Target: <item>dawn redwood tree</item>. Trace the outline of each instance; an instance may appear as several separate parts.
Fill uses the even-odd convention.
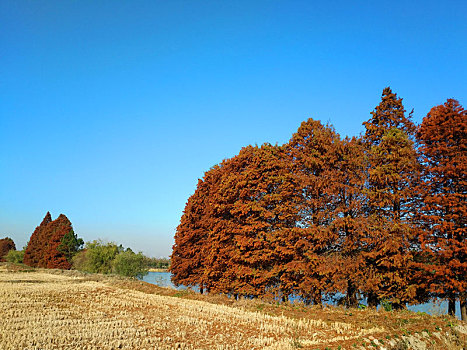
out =
[[[212,259],[212,251],[209,237],[213,228],[215,220],[213,211],[214,205],[213,199],[217,190],[221,170],[219,166],[215,166],[206,172],[202,180],[199,180],[195,192],[188,200],[175,235],[175,241],[171,257],[171,263],[170,270],[172,274],[172,280],[175,285],[199,286],[202,294],[204,290],[209,291],[211,286],[210,281],[214,277],[208,275],[206,268],[208,259]]]
[[[210,227],[207,239],[209,244],[206,250],[204,272],[206,277],[209,290],[217,293],[236,294],[236,283],[237,285],[235,270],[232,259],[233,253],[235,229],[235,224],[231,210],[231,203],[226,200],[227,195],[223,190],[227,185],[227,189],[234,191],[235,183],[229,183],[229,173],[235,168],[230,164],[235,161],[235,157],[229,159],[225,159],[222,163],[212,169],[211,180],[213,180],[208,197],[210,211],[208,212]]]
[[[50,268],[67,269],[71,269],[71,259],[81,246],[78,243],[78,239],[75,235],[70,221],[65,215],[62,214],[55,220],[48,224],[47,231],[48,242],[46,252],[43,259],[43,267]],[[70,246],[66,245],[70,243]]]
[[[333,200],[335,204],[335,216],[330,228],[331,236],[335,243],[333,255],[334,261],[330,266],[330,279],[332,283],[328,292],[338,292],[345,295],[343,301],[347,306],[356,307],[358,303],[357,292],[362,289],[363,285],[372,282],[370,271],[365,271],[365,266],[362,257],[363,243],[366,225],[365,214],[366,198],[364,194],[366,179],[366,162],[365,149],[361,139],[346,137],[339,145],[336,151],[338,156],[332,181],[334,181],[333,193]]]
[[[290,204],[294,202],[294,188],[291,183],[292,179],[285,156],[285,148],[268,144],[260,146],[248,146],[243,148],[238,155],[224,162],[222,167],[223,173],[216,199],[216,213],[218,220],[218,224],[213,231],[212,244],[225,260],[221,285],[235,295],[252,297],[276,292],[285,296],[285,292],[276,288],[278,285],[277,266],[284,263],[275,248],[276,241],[282,237],[285,229],[293,227],[296,221],[296,217],[291,210]]]
[[[219,165],[206,172],[203,180],[199,181],[196,191],[189,199],[175,236],[171,265],[174,284],[197,285],[210,291],[229,294],[235,296],[258,296],[271,292],[276,287],[277,279],[275,273],[277,269],[278,257],[274,250],[275,241],[285,227],[294,227],[296,220],[287,206],[292,200],[294,187],[290,185],[291,176],[288,169],[283,147],[266,144],[260,147],[254,146],[244,147],[237,156],[225,160]]]
[[[407,118],[401,99],[388,87],[383,90],[381,102],[371,114],[372,118],[363,124],[367,128],[363,139],[366,145],[368,174],[366,193],[367,197],[367,227],[369,228],[367,236],[363,241],[365,248],[363,252],[367,270],[372,272],[376,279],[372,279],[373,283],[365,287],[369,305],[374,307],[383,299],[390,300],[397,307],[402,307],[408,302],[415,301],[417,290],[416,283],[412,280],[413,256],[413,249],[412,244],[415,235],[414,218],[417,197],[415,189],[419,180],[419,164],[413,140],[415,127],[411,120],[411,113]]]
[[[282,267],[280,282],[287,290],[299,294],[305,301],[321,304],[322,293],[327,291],[332,283],[330,276],[332,272],[329,268],[335,266],[329,262],[335,259],[331,255],[336,252],[337,244],[336,238],[332,234],[331,226],[337,216],[336,207],[337,184],[335,177],[339,161],[339,149],[341,141],[339,136],[330,125],[323,126],[320,122],[310,118],[302,124],[286,146],[297,193],[301,195],[295,207],[290,209],[297,212],[298,218],[295,227],[289,230],[286,238],[276,246],[284,254],[288,254],[293,257]]]
[[[38,267],[40,262],[42,258],[45,253],[45,246],[46,242],[44,239],[44,232],[47,226],[52,220],[50,212],[47,213],[39,226],[37,226],[31,236],[25,251],[23,262],[25,264],[32,267]]]
[[[4,262],[5,261],[5,257],[11,249],[12,250],[16,250],[16,247],[14,242],[11,238],[7,237],[6,238],[0,239],[0,262]]]
[[[52,268],[71,269],[71,258],[77,251],[82,244],[82,240],[77,238],[73,231],[72,224],[65,215],[61,214],[57,219],[53,221],[49,212],[48,212],[40,225],[35,230],[32,235],[25,251],[23,262],[27,265],[34,267]]]
[[[426,271],[427,287],[438,296],[449,300],[449,314],[455,315],[455,299],[461,299],[461,315],[463,320],[467,319],[466,309],[467,287],[467,157],[467,113],[457,100],[448,99],[446,103],[432,108],[424,119],[418,130],[417,136],[419,141],[423,164],[422,203],[423,220],[426,225],[420,236],[423,250],[427,254],[428,258],[424,266]]]

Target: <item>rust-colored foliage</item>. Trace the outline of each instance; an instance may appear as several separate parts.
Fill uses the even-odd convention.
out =
[[[349,306],[357,306],[357,292],[364,289],[365,284],[372,280],[371,271],[367,271],[362,254],[365,248],[364,241],[367,225],[365,214],[365,209],[367,205],[367,199],[365,195],[366,171],[366,159],[364,146],[360,138],[347,138],[342,141],[337,149],[338,160],[333,173],[334,188],[333,195],[335,216],[329,230],[334,243],[329,255],[328,274],[330,282],[327,292],[338,292],[344,295],[344,303]]]
[[[370,306],[377,306],[382,299],[392,302],[396,308],[411,302],[423,301],[430,296],[429,291],[441,297],[465,297],[466,284],[465,207],[466,185],[465,111],[453,100],[432,110],[418,132],[425,164],[423,184],[420,179],[421,165],[414,141],[416,127],[405,113],[402,101],[390,88],[384,88],[380,103],[365,124],[366,132],[362,137],[341,139],[331,126],[312,119],[303,122],[287,144],[280,146],[267,145],[243,147],[239,154],[210,169],[198,183],[195,193],[189,198],[175,236],[171,268],[174,283],[200,287],[204,290],[236,296],[254,297],[269,294],[286,301],[289,295],[300,296],[305,302],[321,304],[323,296],[334,298],[341,297],[347,306],[357,306],[357,294],[366,295]]]
[[[222,164],[222,175],[216,198],[215,214],[217,221],[210,238],[213,250],[217,252],[207,266],[207,270],[222,274],[220,282],[216,287],[220,287],[220,291],[241,295],[254,296],[270,293],[284,293],[278,285],[280,269],[284,262],[280,253],[275,246],[283,237],[285,231],[295,225],[296,218],[290,208],[290,204],[293,200],[295,190],[291,184],[291,175],[284,155],[285,148],[264,143],[261,147],[248,146],[242,149],[238,155]],[[224,257],[221,264],[219,255]]]
[[[213,212],[213,197],[217,182],[219,181],[219,165],[206,172],[203,180],[199,180],[195,193],[189,198],[182,216],[180,224],[177,228],[175,236],[175,242],[171,257],[171,264],[172,280],[174,284],[178,285],[182,284],[188,286],[199,285],[202,292],[204,287],[209,289],[207,279],[208,277],[205,270],[205,261],[210,250],[209,234],[212,230],[214,217]]]
[[[406,118],[402,100],[388,88],[384,88],[382,96],[382,101],[375,109],[370,120],[364,123],[366,130],[364,137],[367,149],[368,171],[368,183],[366,192],[368,201],[367,220],[368,233],[364,241],[365,247],[364,256],[368,271],[374,278],[370,279],[364,289],[368,296],[370,305],[375,306],[381,298],[387,299],[401,306],[407,302],[415,301],[417,289],[415,283],[412,279],[413,256],[410,243],[414,240],[415,231],[413,218],[416,204],[416,193],[415,189],[419,179],[419,165],[415,148],[412,140],[415,128],[410,115]]]
[[[30,238],[29,242],[25,250],[24,258],[23,259],[23,263],[29,266],[35,267],[39,266],[40,262],[44,255],[46,240],[44,240],[44,233],[48,224],[52,221],[51,215],[48,211],[43,220],[39,226],[37,226]]]
[[[35,230],[32,235],[25,251],[23,262],[27,265],[34,267],[70,269],[71,267],[71,262],[67,260],[64,254],[58,249],[64,236],[71,231],[73,231],[71,223],[65,215],[61,214],[57,219],[53,221],[49,212],[48,212],[40,225]]]
[[[448,99],[444,105],[433,107],[424,119],[417,132],[423,164],[422,203],[423,220],[425,227],[421,232],[420,239],[425,258],[423,268],[427,272],[424,276],[425,287],[438,296],[450,299],[452,305],[454,299],[464,298],[464,309],[467,286],[467,135],[467,113],[456,100]],[[454,311],[451,305],[450,313]]]
[[[289,251],[293,258],[284,265],[281,277],[281,283],[287,288],[287,292],[293,292],[299,295],[306,301],[320,304],[322,293],[328,289],[331,281],[327,274],[332,273],[329,269],[330,254],[337,242],[332,233],[331,226],[337,217],[336,206],[338,189],[336,185],[335,176],[339,166],[339,152],[342,144],[339,136],[331,126],[324,126],[318,121],[310,119],[302,123],[287,145],[296,192],[301,194],[296,207],[291,209],[297,211],[298,220],[294,228],[289,230],[286,238],[278,248],[285,251]]]
[[[209,170],[198,184],[196,191],[189,199],[176,234],[172,256],[171,269],[174,283],[199,286],[212,291],[252,296],[266,293],[271,285],[275,284],[274,265],[277,261],[277,257],[273,255],[272,243],[276,241],[275,237],[282,228],[294,225],[295,221],[285,207],[291,195],[291,187],[287,185],[290,177],[284,166],[283,148],[266,144],[260,147],[249,146],[242,149],[239,155],[227,160]]]
[[[16,250],[16,247],[14,242],[11,238],[7,237],[6,238],[0,239],[0,262],[4,262],[5,261],[5,257],[10,250]]]

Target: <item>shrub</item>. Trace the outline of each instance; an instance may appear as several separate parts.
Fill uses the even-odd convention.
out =
[[[10,250],[5,257],[6,261],[12,263],[23,263],[24,251],[24,250],[19,251],[15,250]]]
[[[107,274],[112,272],[112,263],[115,258],[122,249],[114,243],[105,243],[99,240],[86,243],[85,250],[77,254],[73,259],[73,267],[78,270],[91,273],[100,273]]]
[[[120,275],[131,277],[141,277],[145,275],[148,271],[146,264],[146,258],[141,252],[136,254],[130,250],[128,250],[119,253],[115,258],[112,264],[113,266],[113,272]]]
[[[393,309],[392,303],[388,300],[384,299],[381,301],[381,305],[384,310],[388,312],[392,311]]]
[[[113,273],[124,276],[133,277],[143,277],[148,271],[148,258],[141,253],[136,254],[128,247],[125,251],[122,245],[117,246],[114,242],[106,243],[96,240],[91,242],[87,242],[84,250],[76,254],[73,258],[73,268],[80,271],[91,273],[99,273],[106,274]]]

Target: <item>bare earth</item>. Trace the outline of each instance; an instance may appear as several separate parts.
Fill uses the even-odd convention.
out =
[[[465,349],[467,330],[466,323],[447,317],[434,317],[406,312],[378,312],[370,310],[349,310],[337,308],[306,308],[302,306],[284,306],[255,301],[233,301],[221,296],[204,296],[161,288],[142,282],[96,275],[86,275],[71,271],[41,270],[21,270],[17,267],[2,263],[0,270],[0,349],[213,349],[368,349]]]

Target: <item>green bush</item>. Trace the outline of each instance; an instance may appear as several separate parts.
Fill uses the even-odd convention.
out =
[[[9,250],[6,256],[5,257],[6,261],[12,263],[22,263],[23,261],[24,254],[24,250],[16,251],[18,250]]]
[[[128,247],[125,251],[122,245],[118,246],[114,242],[107,243],[97,240],[98,241],[87,242],[84,250],[76,254],[73,258],[73,267],[77,270],[90,273],[99,273],[106,274],[113,273],[130,277],[142,277],[148,272],[147,265],[147,258],[141,253],[136,254]]]
[[[98,273],[107,274],[112,272],[112,262],[123,249],[121,246],[118,246],[114,243],[105,243],[99,240],[95,241],[87,242],[84,250],[75,255],[73,259],[73,267],[77,270],[92,273]]]
[[[112,263],[113,267],[113,272],[120,275],[131,277],[141,277],[145,275],[148,271],[146,263],[146,257],[141,253],[135,254],[132,250],[128,250],[119,253],[115,258]]]
[[[389,301],[385,299],[384,299],[382,300],[381,301],[381,305],[385,311],[389,312],[393,310],[392,303]]]

